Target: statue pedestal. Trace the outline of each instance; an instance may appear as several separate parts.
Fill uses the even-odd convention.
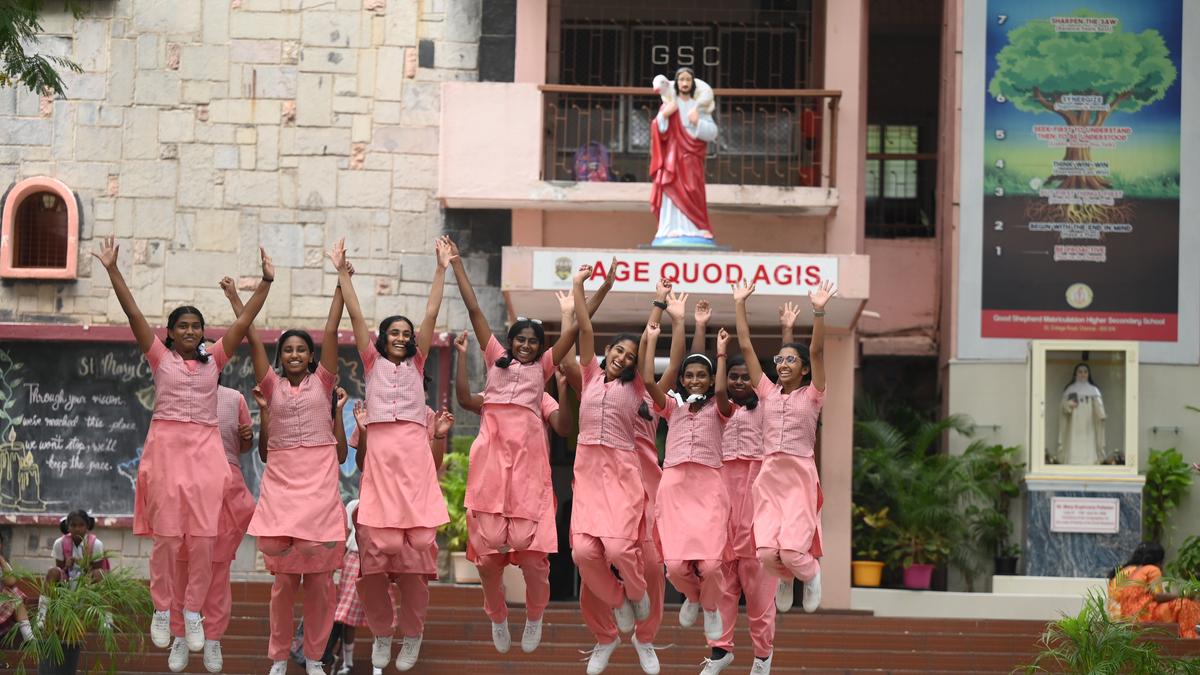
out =
[[[1125,562],[1141,540],[1143,478],[1139,477],[1125,479],[1069,478],[1026,478],[1024,557],[1027,576],[1105,578],[1112,569]],[[1114,520],[1116,532],[1100,532]]]
[[[666,249],[688,251],[725,252],[732,251],[731,247],[717,245],[711,240],[695,237],[686,237],[684,238],[674,238],[656,239],[650,244],[643,244],[638,246],[639,249],[645,249],[662,250]]]

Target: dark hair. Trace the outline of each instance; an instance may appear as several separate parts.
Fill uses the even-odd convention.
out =
[[[692,88],[688,96],[695,96],[696,90],[695,80],[696,78],[695,71],[689,67],[685,66],[677,69],[675,73],[675,78],[672,84],[676,97],[680,94],[678,86],[678,76],[685,72],[692,76]]]
[[[753,410],[758,406],[759,398],[755,390],[755,383],[751,383],[749,394],[745,400],[739,404],[748,410]],[[727,360],[727,375],[732,368],[740,366],[746,367],[747,363],[743,355],[739,354]]]
[[[638,415],[647,421],[653,421],[654,417],[649,408],[649,406],[645,400],[643,400],[638,409]]]
[[[695,353],[686,357],[680,367],[677,376],[677,382],[676,386],[681,390],[683,389],[683,376],[688,365],[695,363],[703,364],[707,370],[711,379],[709,391],[704,394],[708,397],[712,397],[715,387],[715,373],[713,364],[710,358],[703,354]]]
[[[1092,371],[1089,364],[1086,362],[1077,363],[1072,370],[1071,378],[1064,388],[1064,391],[1072,385],[1075,381],[1075,375],[1079,368],[1082,367],[1086,368],[1088,373],[1088,383],[1094,386],[1096,386],[1092,378]]]
[[[416,328],[412,321],[403,315],[394,315],[383,319],[380,323],[377,338],[375,342],[375,347],[378,353],[382,356],[387,357],[387,353],[386,349],[387,341],[386,335],[392,324],[397,321],[403,321],[409,325],[414,337],[408,341],[405,347],[405,356],[400,360],[403,361],[416,353],[416,345],[415,338]]]
[[[606,351],[621,342],[628,341],[632,342],[638,346],[640,342],[640,335],[629,333],[619,333],[612,338],[606,346]],[[620,373],[617,379],[623,383],[628,383],[633,381],[637,374],[636,360],[635,363],[628,366]],[[606,358],[602,358],[598,364],[602,372],[606,369]],[[648,417],[645,419],[652,419]]]
[[[276,369],[281,369],[281,355],[283,346],[285,341],[293,337],[297,337],[301,339],[305,342],[310,351],[311,356],[310,361],[307,367],[310,373],[316,372],[317,362],[315,348],[315,344],[310,334],[306,331],[298,329],[289,329],[280,335],[277,344],[274,365]]]
[[[197,307],[186,305],[175,308],[169,315],[167,323],[167,328],[168,334],[163,344],[169,349],[173,349],[173,339],[170,334],[179,320],[185,315],[191,314],[199,316],[202,332],[205,326],[205,321],[203,315]],[[197,353],[197,360],[202,363],[207,363],[209,360],[209,355],[202,350],[198,348]],[[204,345],[203,336],[199,344]]]
[[[812,378],[810,354],[809,347],[803,344],[795,342],[785,343],[781,346],[781,350],[790,348],[796,350],[803,366],[809,369],[808,374],[804,375],[801,380],[801,386],[806,386],[810,384]]]
[[[535,359],[539,359],[546,349],[545,331],[541,323],[528,319],[522,319],[513,323],[508,330],[507,334],[505,355],[497,359],[493,365],[506,370],[515,358],[512,353],[512,342],[519,333],[527,328],[532,329],[539,342],[539,351]]]
[[[1165,552],[1163,548],[1160,544],[1153,542],[1141,542],[1136,548],[1127,562],[1121,567],[1149,565],[1153,565],[1161,567],[1165,558]],[[1116,574],[1116,570],[1112,570],[1109,578],[1113,578]]]
[[[86,510],[80,509],[68,513],[65,517],[60,520],[60,530],[63,534],[67,534],[69,530],[68,525],[69,521],[75,518],[81,519],[85,524],[87,530],[92,531],[95,526],[95,518],[90,516]]]

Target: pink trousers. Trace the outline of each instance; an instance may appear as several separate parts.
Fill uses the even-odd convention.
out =
[[[211,564],[212,574],[210,585],[201,612],[204,618],[204,633],[206,639],[219,641],[224,635],[230,622],[232,601],[230,578],[231,562],[215,562]],[[183,584],[175,584],[174,601],[171,606],[171,633],[176,637],[183,637],[185,633],[183,616],[185,591]],[[176,560],[176,579],[186,579],[189,574],[189,562],[185,560]]]
[[[304,593],[303,603],[304,633],[303,653],[307,659],[320,660],[333,624],[335,605],[335,589],[331,571],[305,574],[276,573],[270,599],[270,634],[268,646],[268,657],[274,661],[286,661],[289,657],[294,628],[293,608],[296,590],[303,587]]]
[[[416,637],[422,635],[430,597],[427,574],[406,573],[395,575],[390,579],[386,574],[374,574],[360,578],[356,586],[366,619],[373,635],[378,637],[391,636],[397,627],[403,637]],[[399,590],[400,607],[397,613],[390,587],[393,580]],[[369,601],[379,597],[383,602]]]
[[[723,563],[719,560],[702,560],[698,561],[666,561],[666,575],[673,585],[692,603],[698,602],[705,611],[715,611],[719,609],[724,583]]]
[[[436,540],[436,528],[423,527],[415,528],[377,528],[358,524],[356,534],[360,556],[360,573],[362,577],[378,574],[396,574],[404,572],[397,567],[393,557],[405,553],[405,549],[409,548],[422,553],[427,552]]]
[[[652,541],[643,541],[641,545],[641,553],[640,557],[644,567],[643,574],[650,599],[651,612],[649,618],[636,624],[634,635],[640,644],[653,644],[662,623],[665,586],[663,567],[657,548]],[[581,612],[588,628],[600,644],[609,644],[618,638],[618,630],[610,606],[595,594],[585,583],[580,590],[580,602]]]
[[[640,601],[647,591],[647,584],[643,564],[640,558],[641,548],[637,541],[619,538],[599,537],[574,532],[571,536],[572,557],[578,569],[584,586],[589,587],[595,595],[611,609],[621,606],[627,598],[634,602]],[[612,567],[616,568],[620,575],[619,581],[612,571]]]
[[[819,560],[810,553],[784,549],[758,548],[757,553],[758,560],[766,570],[784,580],[795,578],[805,582],[811,580],[819,570]]]
[[[506,566],[512,563],[521,569],[526,585],[526,611],[527,619],[537,620],[541,619],[548,604],[550,595],[549,576],[549,561],[546,553],[534,551],[520,551],[504,554],[478,555],[476,563],[484,593],[484,609],[492,623],[501,623],[507,620],[508,609],[503,586],[503,573]]]
[[[150,590],[155,609],[161,611],[169,610],[174,605],[177,588],[182,588],[183,607],[190,611],[201,613],[211,586],[213,574],[212,556],[216,537],[201,537],[185,535],[177,537],[155,536],[149,562],[150,574]],[[177,555],[186,548],[189,564],[180,570],[177,564]]]
[[[734,646],[733,633],[737,618],[740,595],[745,595],[750,634],[755,656],[765,658],[772,654],[776,617],[775,594],[777,583],[775,577],[766,571],[757,559],[740,559],[723,563],[724,586],[719,608],[725,631],[719,640],[708,640],[709,646],[732,651]]]
[[[482,547],[476,550],[515,551],[525,551],[533,545],[538,523],[537,521],[520,518],[509,518],[497,513],[489,513],[468,511],[468,525],[474,527],[477,538]]]

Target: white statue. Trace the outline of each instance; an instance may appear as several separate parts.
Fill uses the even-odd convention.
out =
[[[1092,380],[1089,365],[1081,363],[1074,368],[1074,378],[1063,391],[1060,409],[1058,458],[1062,462],[1072,465],[1091,465],[1103,463],[1107,457],[1105,446],[1105,421],[1107,416],[1100,391]]]
[[[660,95],[662,103],[652,123],[650,176],[653,184],[650,202],[658,221],[658,228],[653,246],[714,246],[713,236],[708,214],[705,184],[705,161],[708,144],[717,138],[718,130],[712,116],[715,104],[712,88],[694,75],[690,68],[679,68],[673,82],[660,74],[653,79],[654,91]]]

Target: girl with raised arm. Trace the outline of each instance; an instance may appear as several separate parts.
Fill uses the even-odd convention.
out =
[[[826,381],[823,363],[824,307],[837,290],[828,280],[810,293],[814,322],[811,344],[785,343],[774,357],[779,383],[772,383],[763,372],[752,344],[745,303],[755,289],[751,284],[733,285],[739,343],[764,416],[763,444],[764,460],[752,488],[753,516],[753,535],[759,560],[767,570],[779,577],[776,598],[777,609],[785,613],[791,608],[793,577],[804,582],[803,608],[807,612],[814,612],[820,604],[821,510],[822,498],[814,454],[818,421],[825,394]]]
[[[657,323],[647,325],[647,357],[643,366],[643,376],[658,413],[668,422],[664,468],[656,505],[658,530],[669,580],[686,596],[678,618],[683,627],[694,625],[702,607],[704,611],[704,632],[707,639],[717,639],[724,632],[719,606],[723,581],[721,564],[726,553],[729,518],[729,500],[721,474],[721,440],[723,429],[732,410],[727,396],[723,369],[717,371],[708,355],[694,354],[682,359],[682,346],[672,349],[671,364],[675,369],[682,360],[682,372],[676,384],[680,391],[665,392],[653,379],[652,355],[661,329]],[[674,333],[681,334],[685,331],[683,314],[671,313]]]
[[[540,521],[547,517],[554,498],[550,472],[548,446],[542,418],[541,403],[545,385],[575,342],[576,328],[565,329],[551,350],[546,347],[545,333],[540,320],[520,318],[510,326],[504,345],[494,337],[476,297],[456,247],[450,242],[457,284],[488,366],[479,434],[471,446],[466,498],[468,533],[468,557],[480,568],[481,580],[514,560],[524,569],[525,565],[539,565],[544,556],[533,549]],[[485,610],[492,623],[493,642],[498,652],[506,653],[512,645],[505,604],[491,601],[485,596]],[[531,628],[540,632],[540,621]]]
[[[337,267],[366,379],[366,420],[370,438],[370,460],[363,467],[357,516],[357,529],[361,576],[357,586],[374,639],[371,664],[384,669],[390,659],[393,630],[393,608],[389,601],[390,576],[407,573],[406,557],[427,552],[435,541],[437,528],[450,520],[439,485],[428,433],[428,411],[424,388],[424,367],[430,349],[443,296],[445,273],[451,257],[450,245],[444,237],[435,243],[436,269],[419,332],[409,318],[397,314],[383,319],[373,342],[353,285],[343,240],[338,242],[330,255]],[[418,657],[423,634],[403,634],[403,644],[396,662],[397,668],[410,669]]]
[[[335,595],[332,574],[340,565],[346,532],[340,497],[338,467],[345,455],[344,443],[337,441],[340,416],[335,413],[345,404],[345,396],[335,396],[338,366],[337,329],[344,309],[343,293],[340,288],[334,291],[318,357],[312,337],[305,330],[289,329],[280,335],[272,368],[261,340],[252,339],[251,358],[259,391],[266,405],[262,434],[267,435],[268,460],[260,485],[259,501],[247,532],[254,535],[274,580],[270,604],[270,635],[267,652],[273,662],[270,675],[285,674],[293,629],[294,596],[298,588],[304,588],[304,605],[306,673],[313,675],[324,673],[321,658],[333,618]],[[235,315],[242,310],[236,293],[228,293]]]
[[[211,583],[213,550],[219,530],[219,520],[226,484],[231,479],[217,423],[217,379],[264,303],[274,277],[274,266],[261,248],[262,279],[242,315],[230,327],[210,354],[204,346],[204,317],[198,309],[188,306],[176,308],[168,317],[166,341],[159,341],[138,307],[118,267],[119,246],[108,236],[94,255],[105,268],[138,345],[150,364],[156,386],[155,407],[138,468],[134,512],[134,535],[155,538],[150,560],[150,587],[155,611],[149,628],[153,644],[164,649],[170,644],[170,609],[176,583],[185,585],[184,615],[185,641],[190,651],[201,651],[205,640],[201,612]],[[177,552],[186,547],[190,563],[186,580],[174,578]]]

